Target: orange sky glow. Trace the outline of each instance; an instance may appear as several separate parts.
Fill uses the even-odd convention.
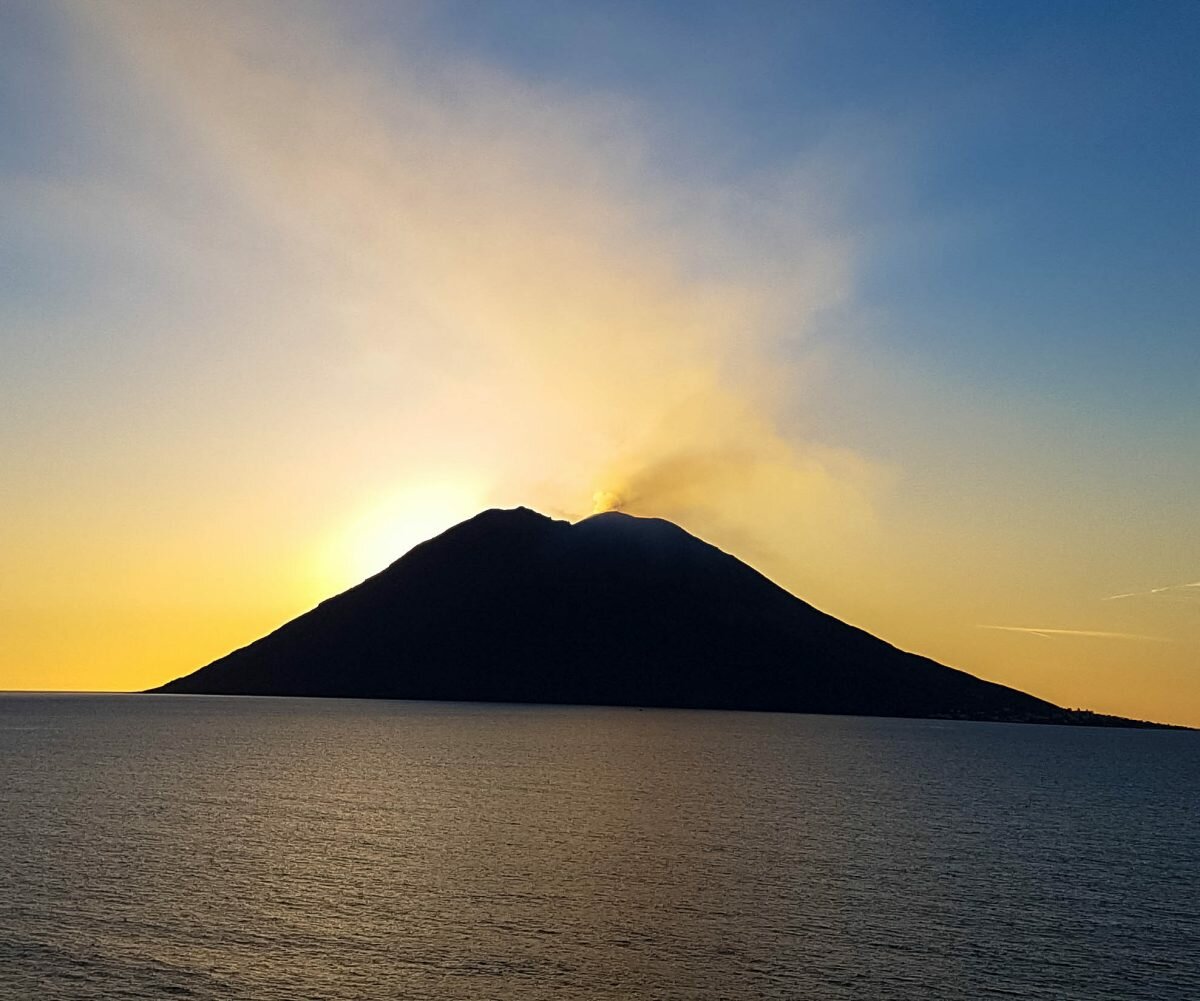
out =
[[[742,558],[812,604],[904,648],[1068,706],[1200,726],[1200,560],[1188,449],[1159,453],[1049,399],[1029,402],[922,365],[872,334],[884,310],[859,293],[869,264],[889,237],[865,219],[860,184],[879,166],[874,136],[854,133],[735,178],[671,163],[652,102],[536,81],[474,54],[427,55],[354,34],[325,9],[160,4],[64,5],[57,25],[69,87],[107,146],[86,171],[4,179],[0,197],[85,261],[101,278],[70,299],[8,315],[24,377],[4,432],[0,690],[139,690],[204,665],[384,567],[412,546],[486,507],[523,505],[573,520],[608,508],[669,519]],[[410,37],[425,30],[414,6]]]

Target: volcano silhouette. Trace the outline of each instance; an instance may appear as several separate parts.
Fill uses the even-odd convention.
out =
[[[610,512],[573,524],[522,509],[486,511],[417,547],[378,574],[246,646],[160,688],[156,692],[577,704],[750,710],[1113,725],[1130,725],[1135,721],[1070,710],[903,651],[806,604],[746,564],[665,521]]]

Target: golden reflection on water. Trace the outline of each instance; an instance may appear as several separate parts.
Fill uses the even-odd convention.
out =
[[[0,996],[55,1001],[91,996],[293,999],[496,998],[696,999],[918,997],[943,1001],[972,997],[1191,999],[1200,985],[1184,933],[1199,887],[1200,833],[1190,821],[1200,750],[1193,734],[769,714],[206,697],[24,697],[0,697],[0,834],[10,861],[0,869]]]

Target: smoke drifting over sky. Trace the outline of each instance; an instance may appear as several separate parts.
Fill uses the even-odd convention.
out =
[[[228,204],[248,205],[269,242],[270,262],[244,261],[259,294],[282,318],[260,336],[284,337],[299,302],[353,356],[368,360],[401,400],[394,433],[432,443],[394,462],[397,481],[458,475],[480,483],[489,500],[531,502],[574,517],[589,513],[597,490],[617,495],[624,510],[684,520],[699,531],[725,530],[762,541],[809,524],[818,532],[863,521],[871,473],[861,458],[807,441],[781,423],[783,390],[795,391],[801,348],[813,315],[843,304],[849,292],[854,249],[830,210],[833,186],[801,164],[734,190],[662,177],[644,137],[653,126],[636,108],[537,89],[466,62],[423,64],[418,56],[353,41],[337,26],[281,8],[187,4],[105,9],[100,24],[175,133],[181,154],[223,189]]]
[[[768,5],[769,15],[728,4],[667,5],[513,4],[18,2],[0,7],[0,213],[0,386],[6,509],[0,524],[0,630],[8,639],[0,688],[145,688],[221,654],[384,566],[412,545],[487,506],[529,505],[571,519],[608,507],[667,518],[754,564],[806,599],[897,644],[1058,702],[1126,715],[1200,721],[1194,589],[1162,586],[1196,579],[1197,389],[1195,249],[1195,143],[1179,124],[1196,99],[1185,7],[1131,6],[1119,32],[1102,15],[1025,5],[1010,17],[953,5]]]

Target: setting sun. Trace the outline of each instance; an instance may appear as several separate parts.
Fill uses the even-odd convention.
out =
[[[329,548],[329,584],[339,588],[350,586],[382,570],[414,547],[478,512],[486,503],[486,496],[481,488],[463,481],[434,481],[406,485],[353,519],[343,532],[335,536]]]

